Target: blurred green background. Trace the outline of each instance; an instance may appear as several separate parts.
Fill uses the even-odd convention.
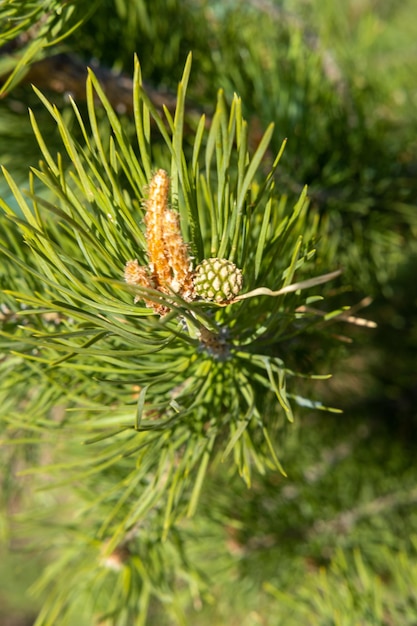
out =
[[[417,625],[417,470],[416,466],[417,256],[417,4],[415,0],[331,0],[253,1],[155,0],[105,0],[93,4],[77,0],[67,28],[89,13],[83,23],[67,38],[38,52],[35,67],[0,100],[0,161],[24,184],[29,166],[36,165],[39,155],[26,110],[32,107],[52,148],[56,131],[28,83],[35,82],[66,112],[68,92],[75,94],[82,109],[84,66],[90,64],[105,82],[128,131],[133,128],[128,104],[134,52],[138,54],[154,102],[172,100],[188,51],[193,52],[193,68],[188,96],[190,128],[203,110],[210,117],[219,87],[230,101],[234,92],[241,95],[254,146],[270,120],[276,124],[273,148],[277,151],[285,136],[288,140],[277,183],[294,200],[305,183],[309,185],[310,210],[321,223],[320,255],[326,268],[344,267],[345,304],[366,303],[356,314],[378,323],[376,329],[351,324],[341,329],[341,349],[329,351],[327,345],[311,347],[315,357],[335,376],[316,391],[319,398],[343,409],[343,414],[302,412],[282,443],[281,458],[289,478],[273,475],[257,478],[250,490],[219,466],[213,467],[196,518],[187,525],[189,558],[199,566],[206,581],[206,592],[190,601],[188,590],[178,582],[178,602],[186,607],[188,624],[266,625]],[[19,524],[20,511],[33,509],[36,518],[45,497],[32,493],[29,479],[22,480],[16,496],[10,497],[17,484],[8,476],[3,476],[0,563],[0,626],[29,626],[39,606],[28,590],[43,562]],[[27,44],[19,40],[15,48],[0,39],[0,73],[5,74]],[[148,622],[153,626],[174,623],[174,618],[155,605]],[[5,465],[18,473],[20,459],[9,449]],[[308,362],[310,355],[304,346],[299,358]],[[0,181],[0,193],[9,200],[4,182]],[[84,624],[81,610],[74,624]]]

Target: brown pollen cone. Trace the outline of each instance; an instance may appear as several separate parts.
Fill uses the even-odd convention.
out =
[[[148,198],[145,204],[146,212],[145,216],[147,251],[149,267],[140,266],[137,260],[133,260],[126,263],[124,275],[126,283],[154,289],[162,293],[169,294],[173,292],[182,296],[185,300],[190,301],[194,299],[194,277],[191,260],[188,253],[188,246],[183,240],[178,213],[170,209],[168,204],[169,194],[169,181],[168,174],[160,168],[152,178],[149,185]],[[169,312],[169,307],[157,304],[145,299],[146,306],[152,307],[155,312],[163,315]],[[136,296],[135,303],[139,300],[141,296]]]
[[[164,239],[164,223],[163,216],[168,207],[169,179],[167,174],[164,170],[159,169],[152,178],[149,187],[148,199],[146,203],[146,214],[145,218],[146,228],[146,236],[150,271],[157,282],[159,287],[163,287],[169,284],[171,277],[171,271],[168,257],[165,250]]]
[[[193,283],[193,275],[188,251],[188,247],[183,240],[180,228],[178,213],[168,209],[164,214],[164,240],[166,253],[170,261],[170,265],[172,272],[172,277],[170,281],[170,286],[173,291],[182,295],[184,299],[189,300],[193,299],[194,290]]]
[[[129,284],[151,289],[155,289],[156,286],[150,276],[149,269],[148,267],[140,266],[137,259],[126,261],[124,272],[125,281]],[[146,306],[153,309],[156,314],[164,315],[169,311],[168,307],[145,298],[143,298]],[[134,303],[138,302],[141,298],[141,296],[135,296]]]

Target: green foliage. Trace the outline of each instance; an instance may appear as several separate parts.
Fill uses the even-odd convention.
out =
[[[381,45],[382,36],[388,40],[393,36],[391,21],[383,22],[373,2],[359,7],[343,2],[323,2],[319,12],[313,4],[300,3],[296,14],[279,5],[265,4],[261,9],[256,5],[226,4],[221,16],[213,25],[215,43],[207,55],[212,64],[211,72],[229,90],[237,90],[246,106],[260,120],[261,126],[273,119],[281,134],[289,136],[282,174],[287,189],[297,195],[301,179],[309,186],[310,206],[322,219],[322,233],[326,233],[326,253],[331,263],[336,258],[346,271],[346,275],[361,291],[376,293],[389,281],[401,260],[401,247],[410,246],[409,227],[416,229],[414,204],[415,180],[412,154],[415,154],[415,132],[403,132],[402,115],[406,115],[408,129],[415,109],[415,76],[417,69],[408,48],[404,49],[404,65],[401,71],[390,74],[389,69],[394,60]],[[410,108],[397,104],[406,101]]]
[[[258,173],[274,129],[270,125],[252,156],[248,151],[248,128],[236,96],[229,111],[221,91],[209,132],[202,115],[190,149],[183,149],[185,95],[190,71],[190,58],[178,87],[176,115],[161,119],[141,86],[140,69],[137,63],[133,97],[138,151],[129,142],[119,120],[92,72],[87,82],[88,127],[74,102],[73,108],[84,143],[79,143],[56,107],[38,93],[55,122],[71,165],[67,171],[61,155],[51,155],[32,113],[32,126],[44,158],[39,169],[33,167],[28,193],[24,195],[5,168],[4,174],[18,205],[18,213],[1,200],[6,219],[1,248],[6,260],[3,278],[10,307],[2,337],[4,347],[14,352],[18,367],[3,391],[6,399],[29,376],[42,410],[8,413],[9,444],[58,436],[61,461],[41,469],[53,475],[55,485],[81,484],[83,497],[101,487],[97,498],[88,496],[81,513],[85,548],[80,550],[80,538],[53,563],[43,585],[49,587],[59,568],[75,573],[64,594],[60,582],[38,624],[49,624],[71,612],[74,600],[85,588],[99,604],[109,582],[108,574],[96,576],[101,549],[109,560],[120,550],[129,570],[121,567],[120,589],[114,603],[98,609],[119,624],[129,624],[139,609],[143,616],[152,593],[162,598],[176,568],[170,549],[169,531],[181,518],[195,513],[206,472],[213,457],[232,461],[249,486],[253,470],[282,469],[275,450],[277,435],[293,417],[291,402],[322,408],[321,404],[303,398],[279,348],[314,330],[314,316],[306,307],[323,296],[303,296],[303,289],[317,287],[339,273],[310,278],[294,283],[314,257],[315,223],[309,221],[305,191],[291,210],[275,190],[274,177],[283,149],[274,159],[269,173],[260,180]],[[170,171],[172,197],[196,263],[208,257],[228,258],[242,269],[246,291],[225,308],[205,301],[186,302],[177,295],[144,288],[130,289],[120,280],[125,262],[133,258],[146,263],[146,240],[143,229],[145,190],[156,163]],[[134,294],[170,308],[170,313],[159,319],[148,307],[132,302]],[[35,193],[34,176],[49,191],[50,201]],[[53,407],[58,403],[67,409],[62,419],[52,421]],[[165,145],[153,157],[154,133],[159,133]],[[97,99],[106,113],[98,122]],[[159,563],[155,570],[141,565],[143,561]],[[79,450],[82,438],[89,448]]]
[[[105,66],[121,68],[130,73],[133,69],[132,64],[132,51],[138,51],[144,75],[156,85],[161,81],[176,90],[177,72],[189,51],[196,49],[196,43],[207,27],[201,7],[190,2],[181,0],[157,0],[150,2],[143,0],[101,0],[99,10],[95,11],[83,28],[74,32],[68,43],[72,47],[87,58],[99,58]]]
[[[415,106],[415,64],[409,51],[415,36],[415,24],[406,18],[407,9],[401,5],[365,2],[359,7],[353,3],[323,2],[319,12],[307,3],[277,3],[201,2],[196,5],[178,1],[145,3],[103,0],[83,18],[81,27],[72,30],[65,44],[89,61],[96,57],[109,66],[131,72],[133,50],[138,50],[147,78],[154,83],[174,88],[178,69],[189,50],[193,50],[195,76],[190,85],[191,99],[210,107],[214,85],[222,86],[229,102],[236,91],[243,100],[246,116],[264,129],[274,119],[278,131],[272,139],[271,150],[278,153],[283,136],[290,139],[281,168],[281,180],[293,202],[305,183],[309,185],[310,207],[323,222],[321,232],[326,238],[327,266],[343,265],[346,275],[360,290],[374,294],[392,278],[401,259],[400,249],[412,246],[407,233],[417,228],[412,204],[415,193],[413,162],[415,129],[409,128]],[[59,22],[60,32],[67,34],[68,24]]]
[[[309,576],[304,587],[291,596],[269,586],[269,589],[280,605],[280,619],[289,625],[302,623],[314,626],[332,625],[345,626],[354,626],[361,624],[376,625],[398,623],[411,625],[415,623],[415,615],[417,598],[413,588],[416,574],[415,559],[406,553],[385,549],[384,560],[387,569],[383,576],[377,575],[369,565],[365,563],[359,552],[354,552],[350,560],[340,550],[328,568]],[[388,577],[391,584],[387,587],[384,577]]]
[[[99,4],[101,0],[96,0],[90,3],[87,11],[84,3],[80,0],[69,2],[62,2],[58,0],[10,0],[0,5],[0,23],[3,29],[0,40],[0,45],[6,53],[0,59],[0,76],[10,74],[0,90],[0,95],[4,95],[9,90],[19,81],[27,70],[30,63],[40,58],[47,48],[58,45],[62,39],[68,36],[82,24]]]
[[[236,2],[113,0],[79,2],[7,2],[0,4],[1,44],[0,73],[7,81],[0,107],[1,160],[7,174],[0,182],[1,308],[0,313],[1,537],[44,573],[32,588],[45,603],[37,624],[240,624],[415,624],[415,496],[414,443],[415,249],[415,185],[416,25],[412,2]],[[227,307],[127,285],[122,279],[125,261],[134,258],[147,265],[145,214],[148,182],[158,167],[170,172],[172,208],[181,215],[181,227],[196,266],[206,258],[222,255],[244,270],[244,293]],[[63,93],[33,91],[22,79],[31,62],[64,51],[98,68],[87,80],[87,103],[77,89],[76,105]],[[378,331],[357,329],[346,337],[340,324],[357,313],[345,311],[346,289],[377,296],[369,316],[379,322]],[[124,114],[103,95],[101,70],[128,82],[134,70],[134,109]],[[193,72],[188,63],[178,90],[177,107],[156,112],[153,89],[142,85],[139,65],[132,62],[136,50],[149,84],[175,89],[188,50],[193,51]],[[313,383],[321,403],[312,398],[311,372],[324,372],[341,352],[334,335],[345,344],[354,337],[354,358],[339,360],[339,380]],[[19,571],[12,578],[14,556],[1,556],[8,585],[2,583],[0,621],[12,615],[11,587],[25,584]],[[160,319],[141,298],[170,307],[170,313]],[[345,415],[313,411],[325,404],[343,406]],[[342,265],[344,289],[325,274]],[[33,165],[28,190],[21,176]],[[327,296],[335,296],[337,311],[329,311]]]

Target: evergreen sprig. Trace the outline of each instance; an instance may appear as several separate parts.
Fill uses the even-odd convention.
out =
[[[306,189],[292,208],[276,190],[276,172],[283,149],[272,160],[268,174],[258,175],[268,153],[273,127],[269,126],[252,155],[248,149],[248,129],[237,95],[229,108],[221,91],[209,130],[203,115],[198,122],[191,148],[184,145],[185,96],[192,64],[189,56],[178,88],[176,114],[158,114],[143,88],[139,63],[135,62],[134,105],[137,147],[132,146],[93,72],[87,80],[87,123],[73,101],[73,110],[83,142],[77,140],[57,108],[38,92],[59,131],[66,155],[52,155],[31,113],[32,125],[44,159],[31,173],[29,192],[24,194],[5,169],[3,173],[19,207],[16,211],[1,200],[6,220],[0,248],[5,260],[3,275],[7,305],[3,315],[2,346],[18,364],[13,384],[25,379],[27,408],[7,415],[9,440],[19,432],[18,441],[55,439],[59,443],[52,463],[30,471],[53,476],[55,486],[77,485],[77,504],[83,524],[87,552],[65,553],[46,575],[47,586],[61,567],[77,571],[84,586],[91,576],[99,587],[110,584],[107,575],[97,574],[97,565],[114,561],[126,594],[142,598],[141,612],[153,593],[163,598],[168,589],[170,568],[162,564],[157,538],[172,542],[173,529],[182,517],[194,514],[207,469],[214,456],[226,460],[229,456],[248,485],[254,468],[261,473],[272,467],[283,471],[276,450],[278,433],[293,416],[291,402],[323,409],[320,404],[302,397],[302,391],[287,391],[287,380],[296,388],[296,373],[283,362],[280,347],[307,338],[316,321],[309,306],[323,295],[304,295],[304,289],[319,286],[339,273],[312,277],[316,223],[309,219]],[[143,267],[150,261],[146,229],[147,187],[157,167],[169,171],[172,209],[177,212],[194,267],[206,258],[227,259],[243,271],[244,292],[223,306],[197,298],[187,300],[172,290],[126,284],[122,278],[126,261],[136,258]],[[79,585],[69,585],[66,594],[58,582],[47,611],[39,616],[38,624],[50,624],[72,604]],[[112,608],[99,609],[121,617],[117,623],[130,623],[129,602],[119,599]],[[145,549],[148,561],[161,563],[145,572],[140,555]],[[54,419],[54,404],[65,405],[65,415]],[[34,409],[32,385],[42,405],[42,412]],[[144,301],[163,307],[165,315],[158,315]],[[137,595],[127,583],[126,575],[141,587]],[[48,201],[39,190],[48,190]]]

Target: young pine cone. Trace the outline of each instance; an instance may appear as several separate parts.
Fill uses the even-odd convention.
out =
[[[242,276],[242,271],[233,263],[226,259],[210,258],[202,261],[195,270],[194,285],[196,295],[205,300],[214,302],[225,305],[232,301],[241,291],[243,281]]]

